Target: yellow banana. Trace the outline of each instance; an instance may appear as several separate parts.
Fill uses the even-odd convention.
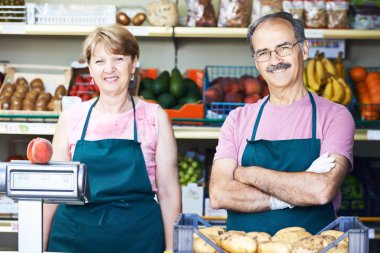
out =
[[[323,93],[322,96],[327,99],[331,100],[334,95],[334,91],[332,82],[331,78],[329,78],[327,79],[327,83],[326,85]]]
[[[325,71],[324,66],[322,62],[319,58],[315,60],[315,78],[319,86],[323,85],[325,82]]]
[[[313,58],[314,59],[310,59],[306,66],[306,75],[307,83],[308,87],[309,87],[313,90],[319,90],[320,86],[316,80],[315,77],[315,59]]]
[[[342,102],[343,105],[348,106],[352,101],[352,95],[353,97],[352,91],[350,87],[343,78],[338,77],[338,81],[344,88],[345,93],[345,97],[343,101]]]
[[[334,92],[333,97],[330,99],[334,102],[338,103],[342,103],[345,99],[345,90],[343,85],[339,82],[335,76],[332,76],[330,77],[332,81],[332,85]]]
[[[345,76],[345,67],[343,63],[342,57],[342,53],[341,50],[338,54],[338,56],[335,63],[336,76],[339,78],[343,78],[344,80]]]
[[[321,60],[324,66],[325,70],[329,73],[333,75],[336,75],[336,73],[334,65],[330,60],[322,55]]]

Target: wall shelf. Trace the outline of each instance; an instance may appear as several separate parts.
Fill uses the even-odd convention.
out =
[[[136,37],[171,37],[173,36],[179,38],[246,38],[247,28],[234,28],[212,27],[165,27],[143,26],[126,26]],[[5,35],[24,35],[73,36],[85,36],[95,29],[95,26],[63,25],[36,25],[14,24],[2,24],[0,27],[0,34]],[[305,32],[307,38],[342,39],[380,39],[380,30],[364,30],[342,29],[306,29]]]
[[[22,122],[0,122],[0,134],[23,135],[53,135],[56,127],[56,123],[52,123],[44,122],[46,123]],[[218,139],[220,131],[220,127],[186,126],[173,126],[175,137],[178,139]],[[359,141],[372,140],[376,141],[380,140],[380,130],[357,129],[355,132],[355,140]]]

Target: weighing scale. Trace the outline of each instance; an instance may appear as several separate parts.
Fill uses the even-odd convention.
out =
[[[74,205],[82,205],[88,202],[89,190],[87,178],[87,169],[85,164],[77,162],[51,162],[47,164],[33,164],[28,161],[13,161],[6,163],[0,163],[0,192],[4,192],[10,198],[18,203],[18,252],[39,253],[43,252],[43,203],[50,203]]]

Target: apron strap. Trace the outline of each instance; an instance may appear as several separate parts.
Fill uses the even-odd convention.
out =
[[[251,138],[252,141],[256,140],[255,139],[256,133],[258,128],[259,122],[261,118],[264,107],[268,101],[269,99],[269,95],[268,98],[265,100],[261,106],[256,119],[254,127]]]
[[[98,101],[99,99],[98,97],[91,106],[88,113],[86,117],[86,119],[83,130],[82,131],[81,140],[84,140],[84,136],[85,137],[88,125],[90,116],[94,107]]]
[[[316,104],[311,92],[309,90],[308,92],[312,106],[312,138],[315,139],[316,139],[316,131],[317,123],[317,119]]]
[[[137,127],[136,120],[136,116],[135,103],[132,95],[130,95],[132,103],[134,116],[134,141],[137,142],[138,142]]]
[[[86,134],[87,129],[90,117],[91,114],[94,107],[98,101],[99,98],[97,98],[91,106],[88,113],[86,117],[86,119],[83,130],[82,131],[81,140],[84,140],[84,138]],[[131,99],[133,108],[134,118],[134,141],[137,142],[138,142],[137,130],[136,119],[135,103],[133,98],[131,94]]]
[[[316,139],[316,131],[317,121],[316,104],[314,99],[310,91],[308,91],[308,92],[312,107],[312,138],[315,139]],[[259,110],[258,115],[255,122],[254,128],[252,133],[251,140],[254,141],[258,127],[262,114],[264,107],[268,101],[269,99],[269,95],[268,97],[261,106]]]

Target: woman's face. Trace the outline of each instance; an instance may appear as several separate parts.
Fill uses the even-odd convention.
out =
[[[102,44],[96,46],[89,63],[89,68],[91,75],[98,86],[101,94],[116,96],[122,94],[127,94],[129,84],[131,77],[135,71],[137,60],[137,58],[133,59],[129,56],[113,54],[109,53]]]

